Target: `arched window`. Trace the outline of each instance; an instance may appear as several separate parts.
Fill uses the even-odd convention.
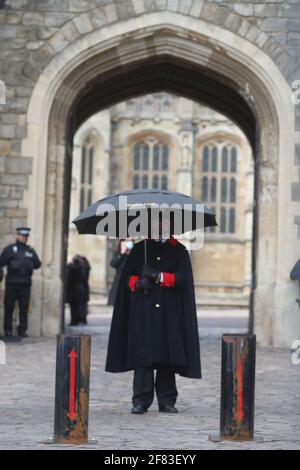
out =
[[[235,233],[235,208],[231,208],[230,210],[229,221],[229,233]]]
[[[226,202],[227,200],[227,179],[226,177],[222,177],[221,184],[221,202]]]
[[[212,142],[205,145],[201,151],[202,160],[200,165],[201,171],[201,195],[200,197],[202,201],[208,204],[208,207],[214,208],[219,223],[219,227],[209,229],[210,232],[229,233],[236,233],[236,214],[237,182],[236,178],[237,168],[237,148],[228,142]]]
[[[237,171],[237,151],[235,147],[234,146],[231,150],[231,172],[234,173]]]
[[[166,95],[164,99],[163,104],[164,112],[169,112],[171,111],[172,99],[170,95]]]
[[[159,170],[159,148],[158,144],[155,144],[153,147],[153,170]]]
[[[218,178],[214,177],[212,178],[211,179],[211,184],[210,201],[212,202],[216,202],[217,196],[217,179]]]
[[[163,175],[162,177],[161,184],[161,189],[163,190],[167,190],[168,182],[168,180],[167,175]]]
[[[142,187],[143,189],[147,189],[148,187],[148,175],[143,175],[142,180]]]
[[[230,183],[230,201],[231,203],[235,203],[236,201],[236,182],[235,178],[231,178]]]
[[[207,177],[203,177],[202,180],[202,201],[204,202],[208,202],[208,179]]]
[[[165,144],[163,145],[162,154],[162,169],[163,171],[167,171],[168,170],[168,166],[169,150],[168,146]]]
[[[159,182],[158,175],[154,175],[152,181],[152,188],[154,189],[158,189],[159,187]]]
[[[94,153],[94,146],[88,138],[82,146],[81,161],[80,198],[80,211],[82,211],[90,205],[92,204],[93,180]]]
[[[153,98],[151,95],[149,95],[146,97],[145,104],[145,108],[146,112],[152,112]]]
[[[137,175],[134,175],[133,180],[133,189],[139,189],[139,175],[135,174]]]
[[[225,207],[221,207],[221,212],[220,229],[221,233],[226,233],[227,217],[227,209]]]
[[[213,146],[211,152],[211,171],[213,172],[217,172],[218,162],[218,150],[216,146]]]
[[[216,226],[212,226],[214,227],[210,227],[209,231],[212,233],[216,233]],[[215,206],[211,206],[210,209],[214,212],[216,212],[216,208]]]
[[[135,144],[133,148],[133,188],[136,189],[140,188],[167,189],[168,182],[167,173],[168,175],[169,155],[169,146],[165,143],[152,136],[149,136],[142,141]]]
[[[139,170],[140,168],[140,144],[136,144],[134,147],[134,170]]]
[[[209,151],[208,147],[204,147],[203,152],[202,169],[203,172],[208,172],[209,170]]]
[[[143,147],[143,170],[148,170],[149,164],[149,148],[147,144],[144,144]]]
[[[222,172],[227,172],[228,170],[228,150],[227,146],[224,146],[222,150]]]

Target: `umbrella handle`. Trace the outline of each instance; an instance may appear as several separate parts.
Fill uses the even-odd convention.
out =
[[[147,252],[146,239],[144,239],[144,262],[146,266],[147,264]],[[148,291],[146,288],[144,291],[144,295],[148,295]]]
[[[146,239],[144,239],[144,262],[146,266],[147,264],[147,252]]]

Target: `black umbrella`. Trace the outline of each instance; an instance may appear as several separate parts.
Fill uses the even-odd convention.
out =
[[[170,233],[176,235],[180,235],[186,232],[210,226],[216,226],[215,213],[196,200],[192,197],[180,193],[161,190],[147,189],[130,190],[106,197],[93,204],[83,211],[73,222],[77,229],[79,234],[92,234],[105,235],[116,238],[125,238],[129,236],[133,236],[130,230],[130,225],[136,223],[138,218],[140,221],[138,233],[139,236],[150,237],[152,230],[153,214],[169,215],[169,224]],[[145,244],[145,264],[146,262],[146,242]]]

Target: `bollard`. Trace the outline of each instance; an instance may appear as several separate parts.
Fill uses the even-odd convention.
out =
[[[255,335],[244,335],[237,334],[233,335],[223,335],[222,340],[222,361],[221,384],[221,406],[220,429],[220,435],[221,439],[234,440],[253,440],[254,434],[254,405],[255,383],[255,361],[256,339]]]
[[[244,441],[253,440],[254,436],[254,406],[255,384],[255,367],[256,339],[256,335],[238,334],[224,334],[222,338],[222,359],[221,382],[221,401],[220,424],[220,433],[218,437],[210,436],[210,439],[215,442],[225,440]]]
[[[91,337],[87,335],[57,335],[56,383],[55,390],[55,407],[54,430],[54,437],[51,443],[70,444],[84,444],[89,443],[88,436],[89,387],[90,373],[90,359]]]

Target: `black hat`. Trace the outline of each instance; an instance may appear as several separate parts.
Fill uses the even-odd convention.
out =
[[[16,232],[20,235],[25,236],[29,236],[31,228],[27,227],[18,227],[17,229],[16,227]]]

